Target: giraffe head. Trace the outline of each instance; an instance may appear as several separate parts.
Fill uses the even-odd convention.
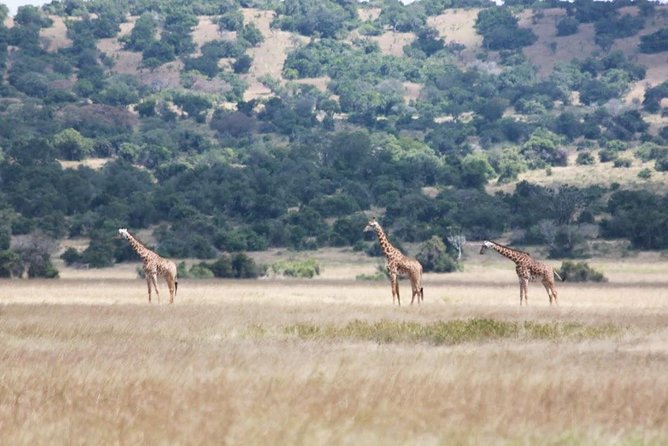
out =
[[[380,225],[376,220],[374,216],[367,224],[365,228],[364,227],[364,232],[375,231],[380,228]]]
[[[484,254],[485,250],[493,247],[493,243],[487,240],[484,240],[481,247],[480,252],[480,254]]]
[[[124,238],[127,239],[129,238],[129,233],[127,229],[125,228],[119,228],[118,231],[119,235]]]

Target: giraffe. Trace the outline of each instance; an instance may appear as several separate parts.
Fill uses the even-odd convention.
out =
[[[417,260],[407,257],[390,243],[382,228],[374,217],[368,223],[363,232],[374,231],[379,239],[380,246],[387,259],[386,266],[390,278],[393,301],[397,300],[400,307],[400,299],[398,281],[398,275],[408,275],[411,281],[412,293],[411,306],[417,297],[418,305],[422,301],[424,296],[422,284],[422,277],[423,267]]]
[[[536,260],[528,253],[510,248],[491,241],[485,240],[482,244],[480,254],[484,254],[486,249],[492,249],[513,261],[516,265],[516,271],[520,284],[520,307],[523,300],[528,306],[528,282],[540,277],[545,288],[551,305],[553,300],[557,306],[557,292],[555,287],[554,276],[564,281],[553,268]]]
[[[143,268],[148,288],[148,300],[151,304],[152,287],[158,297],[158,302],[160,302],[160,296],[157,284],[157,277],[160,276],[164,278],[169,289],[170,297],[169,303],[172,304],[177,291],[178,284],[177,279],[177,268],[174,262],[164,258],[147,248],[133,236],[124,228],[120,228],[118,231],[120,235],[128,241],[130,245],[143,261]]]

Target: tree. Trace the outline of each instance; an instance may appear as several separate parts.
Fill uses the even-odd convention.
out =
[[[58,272],[51,262],[51,253],[56,249],[56,244],[54,240],[39,233],[19,237],[15,242],[14,250],[18,255],[22,264],[23,264],[28,277],[29,278],[43,277],[44,278],[58,278]]]
[[[72,128],[68,128],[53,136],[53,146],[66,160],[80,160],[90,156],[93,150],[93,141],[84,137],[76,130]]]
[[[276,21],[281,29],[286,30],[295,31],[307,36],[313,35],[316,33],[323,37],[334,37],[345,28],[347,21],[352,20],[356,17],[356,6],[352,3],[327,0],[284,0],[278,8],[279,16]]]
[[[462,170],[461,183],[462,187],[469,188],[482,188],[495,173],[493,168],[489,162],[487,156],[483,153],[474,153],[465,156],[462,160],[461,169]]]
[[[383,5],[378,21],[383,25],[388,25],[394,30],[400,32],[417,32],[426,22],[427,17],[424,11],[420,8],[411,7],[400,2],[390,1],[386,1]]]
[[[218,20],[218,25],[219,31],[236,31],[240,30],[243,26],[244,19],[243,14],[240,9],[236,9],[225,13],[220,16]]]
[[[420,245],[419,251],[416,257],[423,267],[425,272],[453,272],[461,269],[461,264],[457,263],[451,255],[447,251],[447,249],[441,238],[437,236],[433,236],[433,237]]]
[[[651,34],[645,35],[640,37],[640,41],[639,48],[642,53],[656,53],[668,50],[668,27],[659,30]]]
[[[566,152],[558,147],[561,142],[561,138],[552,132],[543,128],[538,128],[533,133],[527,142],[522,145],[520,151],[525,157],[530,167],[535,168],[545,167],[547,165],[566,165],[567,161]]]
[[[257,28],[255,24],[251,23],[243,26],[238,33],[237,38],[245,42],[252,47],[256,47],[265,40],[260,30]]]
[[[251,67],[253,59],[247,54],[243,54],[237,58],[237,59],[233,64],[233,69],[236,74],[243,74],[248,73]]]
[[[565,16],[557,22],[557,36],[566,36],[575,34],[578,30],[579,25],[579,21],[574,17],[569,16]]]
[[[466,237],[460,227],[450,227],[447,231],[446,239],[457,251],[457,255],[456,260],[461,262],[462,253],[462,249],[466,241]]]
[[[172,101],[186,113],[188,117],[194,118],[197,122],[201,123],[205,122],[207,112],[213,104],[212,100],[208,95],[202,94],[195,94],[187,92],[179,92],[173,96]]]
[[[521,28],[518,27],[518,20],[513,15],[509,8],[497,6],[483,9],[479,12],[476,20],[475,27],[478,33],[483,36],[483,46],[491,50],[512,49],[519,48],[533,44],[537,40],[537,36],[529,29]]]

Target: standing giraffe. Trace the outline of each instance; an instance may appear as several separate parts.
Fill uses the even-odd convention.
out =
[[[554,298],[554,304],[558,305],[557,298],[557,293],[554,280],[555,275],[561,280],[563,280],[553,268],[538,261],[532,258],[530,254],[522,251],[512,249],[494,242],[485,240],[482,244],[480,254],[484,254],[486,249],[492,249],[513,261],[516,265],[516,271],[520,284],[520,305],[522,305],[522,299],[528,306],[528,282],[540,277],[549,297],[550,306]]]
[[[177,268],[174,262],[164,258],[147,248],[128,232],[124,227],[118,230],[120,235],[128,241],[130,245],[143,261],[143,268],[148,288],[148,301],[151,302],[152,286],[154,289],[160,303],[160,296],[157,284],[157,277],[160,276],[164,278],[169,289],[170,297],[169,303],[172,304],[178,287],[177,276]]]
[[[379,240],[380,246],[385,255],[387,260],[386,267],[390,277],[393,300],[394,304],[395,297],[400,306],[400,299],[398,281],[398,275],[408,275],[411,281],[412,293],[411,306],[417,296],[418,305],[423,299],[422,275],[423,267],[417,260],[408,257],[403,254],[389,242],[382,228],[374,217],[367,225],[363,231],[366,232],[373,230],[376,234]]]

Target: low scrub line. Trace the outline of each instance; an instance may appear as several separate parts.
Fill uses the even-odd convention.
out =
[[[284,333],[308,340],[331,339],[348,339],[364,341],[372,341],[380,344],[399,343],[428,343],[434,345],[453,345],[471,342],[483,342],[504,339],[537,340],[562,340],[601,339],[621,333],[621,328],[610,324],[602,325],[586,325],[578,323],[552,322],[548,323],[507,321],[477,319],[442,321],[428,324],[414,322],[383,320],[372,322],[353,320],[344,326],[301,323],[289,325],[284,328]]]

